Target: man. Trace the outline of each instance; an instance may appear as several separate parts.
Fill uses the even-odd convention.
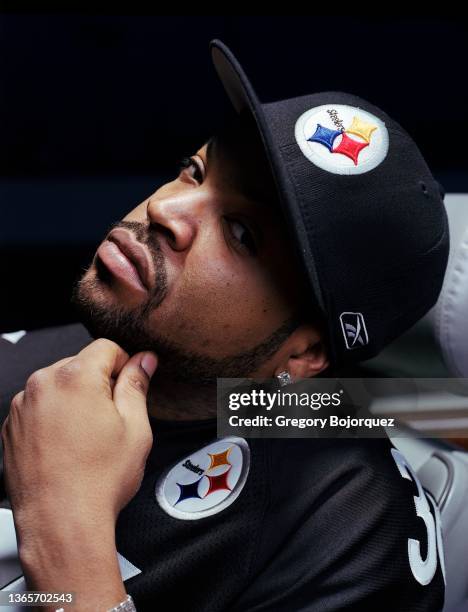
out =
[[[83,320],[96,340],[79,352],[35,373],[14,400],[3,430],[6,486],[15,518],[21,562],[29,589],[76,593],[75,610],[131,609],[130,593],[138,610],[168,609],[253,611],[258,610],[441,610],[444,586],[436,512],[403,456],[386,440],[318,440],[216,439],[216,377],[277,377],[283,383],[324,374],[372,356],[421,317],[436,301],[447,261],[448,243],[447,223],[439,189],[413,142],[399,126],[372,105],[347,94],[317,94],[262,106],[238,63],[222,42],[212,44],[215,66],[240,117],[184,163],[176,179],[160,188],[111,229],[73,295]],[[117,551],[127,560],[124,575]]]

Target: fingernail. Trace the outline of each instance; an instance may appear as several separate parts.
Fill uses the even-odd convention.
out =
[[[154,373],[156,369],[157,365],[157,358],[154,353],[148,352],[143,355],[140,364],[142,368],[146,373],[150,379]]]

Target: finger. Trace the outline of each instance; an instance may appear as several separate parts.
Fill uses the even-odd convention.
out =
[[[7,415],[2,424],[1,429],[1,438],[3,445],[4,451],[5,449],[5,442],[7,437],[7,433],[9,421],[9,416]]]
[[[157,357],[154,353],[148,352],[143,352],[132,356],[123,367],[118,377],[114,388],[113,395],[114,403],[121,414],[124,418],[135,421],[143,418],[147,420],[147,406],[146,401],[150,380],[157,366]]]
[[[20,391],[12,398],[8,414],[2,426],[2,441],[7,439],[9,433],[12,428],[14,429],[19,426],[20,416],[21,411],[24,401],[24,391]]]
[[[25,394],[24,390],[16,393],[11,402],[9,412],[8,414],[10,419],[12,419],[12,423],[17,421],[18,414],[21,410],[24,404],[24,400]]]
[[[49,367],[53,368],[58,368],[68,363],[74,359],[76,358],[76,354],[75,356],[70,356],[62,359],[56,362]]]
[[[129,358],[128,354],[116,343],[104,338],[99,338],[84,348],[77,354],[76,359],[83,362],[87,366],[95,372],[99,372],[105,375],[108,380],[119,375],[123,367]]]

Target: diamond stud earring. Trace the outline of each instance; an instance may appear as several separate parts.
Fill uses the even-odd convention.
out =
[[[289,384],[292,383],[292,378],[288,371],[285,370],[285,371],[280,372],[277,376],[278,381],[279,379],[280,386],[284,386]]]

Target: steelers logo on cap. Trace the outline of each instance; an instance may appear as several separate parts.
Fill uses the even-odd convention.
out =
[[[155,491],[157,501],[163,510],[172,517],[188,520],[194,520],[215,514],[223,510],[233,503],[242,490],[248,476],[250,459],[250,450],[247,442],[243,438],[233,437],[228,437],[215,441],[181,460],[158,479]]]
[[[317,166],[332,173],[348,175],[365,173],[377,167],[386,158],[389,142],[388,132],[384,123],[378,118],[370,113],[359,108],[345,105],[332,104],[320,106],[310,109],[301,115],[295,124],[295,134],[296,140],[304,155]]]

